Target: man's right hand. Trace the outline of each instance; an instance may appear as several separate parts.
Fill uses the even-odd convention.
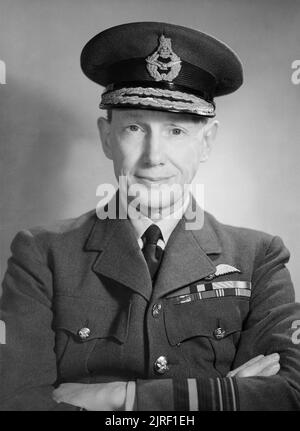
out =
[[[280,357],[278,353],[274,353],[267,356],[261,355],[255,357],[239,367],[231,371],[227,375],[227,377],[240,377],[267,376],[271,376],[275,375],[279,372],[280,368],[280,362],[279,364]]]

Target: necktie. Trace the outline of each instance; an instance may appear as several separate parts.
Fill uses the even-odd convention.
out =
[[[149,269],[152,281],[154,281],[157,272],[160,265],[162,259],[163,251],[157,244],[158,240],[163,238],[160,229],[157,225],[153,224],[152,223],[142,236],[143,243],[144,245],[142,250]]]

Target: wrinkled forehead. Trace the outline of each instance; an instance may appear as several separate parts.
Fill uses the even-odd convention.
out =
[[[153,122],[160,123],[184,123],[193,125],[201,123],[201,119],[195,115],[184,113],[176,113],[163,111],[142,109],[112,109],[112,118],[113,122],[136,121],[147,123]]]

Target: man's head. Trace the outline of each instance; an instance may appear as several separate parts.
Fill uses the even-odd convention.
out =
[[[243,80],[242,66],[237,56],[227,45],[208,35],[192,29],[172,24],[157,22],[141,22],[125,24],[110,28],[98,34],[85,45],[81,55],[81,65],[84,72],[90,79],[105,87],[101,100],[100,108],[108,110],[108,119],[101,118],[98,123],[104,151],[107,157],[113,161],[115,173],[118,179],[121,175],[127,179],[129,188],[134,185],[140,188],[140,203],[145,209],[150,207],[160,209],[173,206],[183,194],[185,184],[190,184],[194,178],[201,162],[207,160],[217,129],[217,121],[209,120],[215,116],[215,106],[214,97],[228,94],[239,88]],[[172,192],[167,189],[172,186],[176,187]],[[155,193],[148,195],[152,188]]]
[[[218,123],[214,120],[209,122],[207,118],[199,117],[193,115],[141,109],[119,109],[108,112],[108,118],[99,118],[98,125],[104,152],[106,156],[113,161],[116,178],[126,177],[128,186],[137,185],[139,192],[139,201],[142,210],[149,212],[149,208],[160,213],[167,210],[179,201],[184,192],[184,187],[192,182],[198,170],[201,163],[207,160],[216,134]]]

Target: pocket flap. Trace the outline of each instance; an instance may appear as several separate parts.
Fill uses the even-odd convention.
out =
[[[123,304],[119,304],[113,300],[109,303],[105,303],[98,298],[93,298],[73,297],[60,295],[56,297],[55,304],[55,316],[53,326],[57,329],[66,330],[80,341],[85,342],[97,338],[104,338],[113,337],[123,343],[126,340],[130,313],[131,303]],[[85,338],[80,335],[80,331],[84,328],[88,329],[88,336]]]
[[[241,316],[242,310],[246,303],[234,298],[223,298],[222,300],[218,299],[214,299],[203,301],[194,301],[187,303],[175,304],[167,299],[165,307],[165,326],[168,339],[171,345],[175,345],[185,340],[195,337],[200,336],[212,338],[216,338],[216,330],[221,328],[222,334],[222,339],[233,333],[241,330],[242,326],[242,318]]]

